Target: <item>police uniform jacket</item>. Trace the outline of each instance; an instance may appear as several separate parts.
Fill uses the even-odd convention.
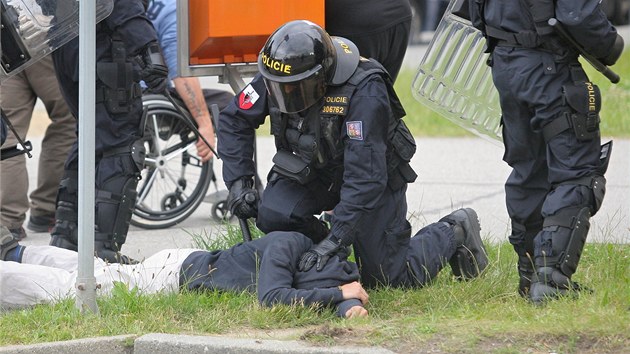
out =
[[[610,23],[603,12],[599,10],[600,0],[556,0],[555,5],[555,13],[548,17],[554,17],[562,24],[578,43],[582,45],[587,52],[597,58],[602,58],[610,53],[617,35],[616,29]],[[516,33],[527,31],[536,31],[526,0],[485,0],[485,5],[483,19],[487,25],[509,32]],[[552,40],[557,40],[556,34],[551,34]],[[578,54],[574,52],[572,57],[576,58]],[[570,47],[565,42],[564,47]],[[535,4],[536,0],[530,0]],[[473,11],[472,16],[476,16]]]
[[[339,126],[340,157],[333,156],[321,170],[330,172],[339,161],[341,171],[337,175],[338,181],[333,181],[331,188],[339,188],[340,200],[334,210],[331,234],[349,246],[359,235],[355,234],[357,227],[360,223],[370,223],[363,218],[377,206],[383,194],[392,192],[388,187],[388,157],[391,153],[389,140],[393,124],[404,115],[404,111],[390,85],[386,84],[383,76],[373,72],[359,82],[348,101],[328,97],[340,97],[330,94],[331,91],[339,92],[340,88],[329,86],[323,101],[308,109],[337,114],[341,119]],[[241,176],[254,176],[253,147],[255,129],[260,126],[273,108],[261,75],[257,75],[252,81],[221,114],[218,132],[218,153],[224,162],[223,169],[224,181],[229,185]],[[367,66],[366,60],[362,60],[358,67]],[[330,155],[335,155],[334,151],[329,151]]]

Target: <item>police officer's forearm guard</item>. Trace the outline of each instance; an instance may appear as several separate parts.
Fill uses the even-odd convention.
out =
[[[153,93],[161,93],[166,90],[168,83],[168,70],[166,65],[159,45],[155,42],[149,42],[146,46],[138,58],[138,61],[141,68],[140,76],[149,88],[149,91]]]

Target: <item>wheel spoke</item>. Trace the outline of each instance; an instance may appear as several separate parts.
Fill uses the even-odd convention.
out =
[[[178,182],[177,178],[176,178],[170,170],[166,169],[164,169],[164,172],[167,177],[174,183],[176,187],[176,191],[180,192],[181,194],[182,195],[188,198],[189,196],[190,195],[186,194],[184,190]]]
[[[156,175],[157,177],[156,169],[150,169],[148,172],[148,178],[146,182],[142,184],[142,187],[138,196],[138,198],[136,204],[144,202],[153,185],[155,181]]]

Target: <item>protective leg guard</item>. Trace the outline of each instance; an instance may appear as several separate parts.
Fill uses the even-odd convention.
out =
[[[445,222],[453,226],[458,244],[454,254],[449,260],[454,275],[459,278],[468,279],[476,277],[487,267],[488,263],[487,253],[480,236],[480,232],[481,228],[477,214],[473,209],[467,208],[463,208],[455,211],[439,220],[441,222]]]
[[[137,196],[136,188],[144,161],[144,146],[138,142],[130,148],[118,149],[105,155],[101,161],[102,165],[113,165],[122,166],[122,170],[112,175],[96,191],[95,237],[95,249],[97,256],[110,262],[123,263],[134,262],[130,259],[118,253],[125,242]]]
[[[56,221],[51,233],[51,238],[50,245],[75,251],[77,250],[78,240],[78,197],[77,193],[78,187],[78,175],[76,171],[66,171],[64,176],[61,181],[57,198],[57,207],[55,217]]]
[[[569,208],[562,210],[555,215],[545,219],[545,230],[554,230],[550,255],[536,256],[536,265],[537,269],[535,278],[530,290],[530,300],[535,303],[542,303],[547,299],[551,299],[566,295],[569,291],[581,289],[579,285],[571,281],[571,277],[576,271],[590,226],[589,220],[591,215],[590,208],[586,207],[575,213],[575,209]],[[563,232],[558,228],[568,228],[569,232]]]

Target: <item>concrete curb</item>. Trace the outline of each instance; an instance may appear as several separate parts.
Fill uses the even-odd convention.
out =
[[[134,352],[133,342],[136,336],[130,335],[122,335],[118,336],[90,338],[74,340],[33,344],[31,345],[23,345],[0,347],[0,353],[5,354],[82,354],[86,353],[95,354],[130,354]]]
[[[383,348],[373,347],[321,347],[309,346],[303,342],[295,341],[268,340],[222,337],[161,334],[148,334],[136,339],[134,347],[134,354],[169,353],[174,354],[207,353],[213,352],[234,354],[261,353],[299,353],[320,354],[330,353],[361,354],[394,353]]]
[[[27,345],[0,347],[0,354],[81,354],[85,353],[96,354],[145,354],[164,353],[175,354],[216,353],[237,354],[260,353],[265,354],[288,353],[317,354],[389,354],[394,352],[383,348],[375,347],[322,347],[310,346],[304,342],[294,341],[268,340],[207,336],[199,336],[151,333],[138,337],[131,335],[126,335],[83,339]]]

